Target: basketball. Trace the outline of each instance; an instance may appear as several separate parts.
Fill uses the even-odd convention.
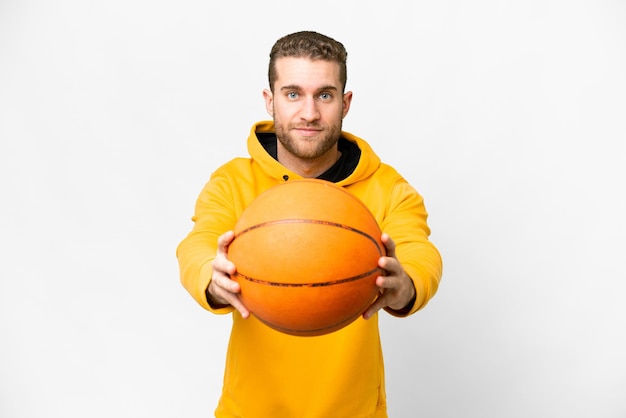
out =
[[[381,240],[381,231],[374,217],[365,205],[348,191],[330,182],[313,179],[289,180],[266,191],[255,198],[238,219],[234,230],[235,236],[228,249],[228,257],[237,266],[237,271],[231,278],[240,284],[242,302],[256,318],[272,328],[287,334],[301,336],[318,336],[336,331],[355,321],[374,300],[378,293],[375,280],[383,272],[378,266],[378,259],[386,253]]]

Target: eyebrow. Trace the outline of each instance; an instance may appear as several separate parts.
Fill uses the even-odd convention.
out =
[[[301,86],[295,85],[287,85],[280,88],[281,91],[290,90],[302,90]],[[331,85],[327,85],[321,87],[316,90],[319,91],[326,91],[330,90],[334,91],[338,91],[338,87]]]

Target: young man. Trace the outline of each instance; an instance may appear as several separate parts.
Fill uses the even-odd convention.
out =
[[[250,158],[236,158],[216,170],[201,192],[196,204],[193,229],[177,248],[182,283],[200,305],[217,314],[232,313],[233,322],[226,363],[223,391],[215,413],[216,417],[275,418],[358,418],[387,416],[383,362],[378,325],[378,311],[383,309],[393,316],[405,317],[424,307],[436,292],[442,273],[441,255],[428,238],[430,232],[422,197],[391,167],[383,163],[364,140],[342,130],[342,121],[351,106],[352,92],[345,92],[347,54],[342,44],[317,32],[297,32],[279,39],[271,50],[269,68],[269,89],[263,92],[267,110],[273,121],[260,122],[254,125],[247,141]],[[229,278],[237,269],[228,259],[228,246],[234,236],[232,231],[242,210],[260,193],[283,182],[301,178],[318,178],[333,182],[345,188],[362,200],[372,212],[380,225],[387,254],[378,261],[386,274],[376,279],[381,294],[359,319],[341,330],[326,335],[311,337],[290,336],[271,329],[256,319],[240,301],[238,284]]]

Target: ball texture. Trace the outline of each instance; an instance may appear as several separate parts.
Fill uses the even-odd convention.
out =
[[[381,231],[373,215],[362,202],[346,190],[327,181],[308,179],[288,181],[272,188],[259,195],[243,212],[234,229],[235,237],[228,248],[228,256],[238,269],[232,278],[241,285],[241,301],[260,321],[277,330],[291,335],[316,336],[336,331],[355,321],[374,300],[378,293],[375,280],[383,272],[378,266],[378,260],[385,252],[381,239]]]

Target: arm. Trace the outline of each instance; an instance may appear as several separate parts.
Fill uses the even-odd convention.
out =
[[[209,303],[207,291],[214,275],[228,275],[231,267],[227,264],[226,249],[231,240],[223,239],[221,243],[217,239],[225,232],[233,229],[236,221],[233,200],[227,180],[219,176],[213,176],[209,182],[205,185],[196,202],[195,212],[192,218],[194,225],[192,229],[177,247],[176,254],[179,263],[181,283],[194,299],[204,308],[215,313],[222,314],[232,312],[233,308],[230,304]]]
[[[382,308],[394,316],[407,316],[424,307],[436,292],[442,273],[442,263],[440,254],[428,238],[430,230],[427,224],[427,215],[422,198],[406,181],[400,181],[394,186],[389,198],[389,205],[381,226],[384,232],[382,239],[388,253],[379,260],[379,266],[385,270],[386,275],[379,277],[376,282],[382,294],[363,315],[366,319]]]

